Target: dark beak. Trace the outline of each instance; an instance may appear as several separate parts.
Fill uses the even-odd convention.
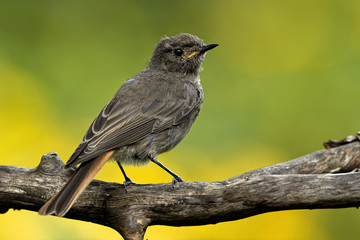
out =
[[[204,53],[220,45],[218,44],[211,44],[203,46],[202,46],[200,50],[200,53]]]

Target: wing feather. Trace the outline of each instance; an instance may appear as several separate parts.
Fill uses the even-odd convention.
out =
[[[202,98],[200,101],[192,101],[198,97],[193,94],[198,94],[197,89],[191,85],[185,87],[188,91],[183,98],[175,98],[170,95],[161,100],[148,96],[146,103],[139,101],[133,101],[125,100],[120,97],[121,93],[120,89],[113,99],[105,106],[89,128],[80,144],[68,161],[66,166],[73,166],[87,161],[97,157],[105,152],[125,146],[136,142],[154,132],[160,132],[175,125],[180,124],[188,118],[195,107],[202,103]]]

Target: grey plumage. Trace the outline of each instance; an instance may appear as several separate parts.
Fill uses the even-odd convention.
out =
[[[217,44],[205,45],[203,41],[195,36],[188,34],[181,34],[170,38],[163,39],[156,47],[149,65],[140,73],[127,81],[122,85],[113,98],[102,110],[92,123],[78,147],[67,162],[66,167],[80,165],[75,175],[85,175],[91,171],[96,174],[90,165],[98,165],[99,170],[106,161],[103,155],[107,154],[108,158],[112,157],[117,161],[124,174],[126,181],[131,181],[126,175],[121,166],[122,163],[140,165],[153,161],[174,176],[177,181],[183,180],[157,161],[157,156],[161,153],[171,150],[185,137],[199,113],[203,100],[203,92],[198,73],[207,51],[217,46]],[[73,176],[58,194],[53,197],[49,202],[40,209],[39,214],[44,215],[54,213],[61,216],[65,214],[81,193],[77,192],[80,183],[71,183],[75,181],[82,181],[87,177]],[[91,163],[102,159],[102,165]],[[81,170],[82,166],[88,170]]]

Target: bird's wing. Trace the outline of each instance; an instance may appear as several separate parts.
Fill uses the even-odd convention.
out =
[[[152,133],[159,132],[181,123],[190,117],[193,110],[201,103],[201,99],[197,101],[199,92],[195,87],[187,86],[186,89],[187,93],[183,95],[185,98],[175,98],[170,96],[161,98],[161,100],[155,99],[150,96],[147,102],[121,100],[121,98],[113,98],[102,110],[93,122],[86,133],[81,143],[67,162],[66,166],[73,166],[87,161],[99,156],[108,151],[127,145],[134,143]]]

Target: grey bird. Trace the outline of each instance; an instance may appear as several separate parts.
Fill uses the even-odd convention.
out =
[[[156,46],[148,66],[141,72],[128,80],[122,85],[113,98],[102,110],[92,123],[79,145],[66,164],[67,168],[79,165],[73,175],[57,194],[52,197],[39,211],[39,215],[45,215],[54,214],[58,216],[64,216],[107,161],[112,158],[117,162],[125,178],[125,186],[132,182],[123,169],[122,164],[142,165],[154,162],[173,176],[175,182],[183,182],[181,178],[157,160],[159,154],[171,150],[185,137],[199,113],[203,100],[203,92],[198,73],[207,51],[219,45],[217,44],[206,44],[196,36],[184,33],[173,37],[167,37],[161,40]]]

